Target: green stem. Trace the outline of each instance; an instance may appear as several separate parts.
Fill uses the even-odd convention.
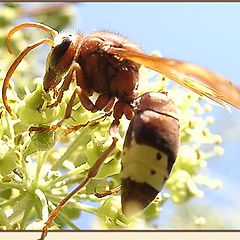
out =
[[[25,197],[20,200],[21,201],[16,202],[16,203],[13,207],[14,212],[13,213],[9,218],[9,220],[14,222],[15,221],[21,217],[22,218],[24,211],[26,207],[27,206],[31,205],[32,197],[28,194],[26,194]]]
[[[19,166],[18,164],[18,167],[21,171],[23,174],[23,180],[27,186],[28,183],[28,180],[30,180],[27,167],[26,157],[24,157],[24,154],[20,154],[20,161],[21,165]],[[29,145],[30,139],[27,138],[27,134],[30,134],[27,132],[23,132],[22,134],[22,138],[24,139],[28,139],[21,145],[22,146],[16,145],[14,149],[20,152],[21,153],[25,152],[24,151],[27,147]]]
[[[74,205],[81,210],[94,214],[96,214],[97,211],[96,208],[92,207],[88,205],[77,202],[75,202]],[[51,201],[55,203],[58,203],[63,199],[59,197],[51,194],[46,194],[47,198]]]
[[[18,190],[23,191],[25,187],[24,185],[20,184],[14,183],[0,182],[0,186],[4,188],[11,188],[20,189]]]
[[[37,215],[40,220],[42,217],[42,206],[40,201],[34,201],[34,207]]]
[[[75,224],[70,221],[66,215],[67,214],[62,213],[64,212],[59,212],[57,216],[57,218],[58,218],[63,221],[66,225],[70,226],[73,230],[80,230]],[[55,207],[52,203],[50,207],[50,208],[52,212],[55,208]]]
[[[11,205],[16,203],[16,202],[20,200],[24,197],[25,197],[25,193],[23,192],[22,194],[14,198],[9,200],[2,203],[0,203],[0,207],[2,207],[2,208],[6,206],[11,206]]]
[[[34,185],[36,189],[38,185],[38,184],[41,171],[41,169],[43,165],[43,163],[46,159],[48,155],[48,151],[46,152],[38,151],[37,154],[37,162],[36,173],[33,183],[33,187]]]
[[[81,230],[77,227],[79,226],[77,226],[69,220],[68,219],[66,215],[61,212],[60,212],[58,216],[60,220],[61,219],[66,225],[70,226],[73,230]]]
[[[69,146],[66,151],[61,157],[61,158],[56,161],[53,165],[51,169],[51,170],[55,171],[59,169],[63,164],[63,162],[67,159],[69,159],[74,152],[75,152],[78,147],[82,145],[82,146],[86,146],[87,144],[91,139],[92,131],[95,128],[91,127],[91,132],[89,128],[85,128],[81,131],[79,135]]]
[[[67,186],[72,186],[74,184],[78,184],[85,178],[85,174],[79,174],[77,177],[70,179],[67,180],[65,184]]]
[[[20,167],[20,169],[22,172],[24,177],[24,181],[27,183],[29,179],[29,175],[27,169],[27,165],[24,158],[23,160],[22,158],[22,167]]]
[[[24,212],[24,214],[23,218],[21,222],[21,228],[22,230],[25,229],[26,226],[29,220],[30,220],[31,212],[33,208],[33,206],[32,201],[29,201],[28,204],[26,204]]]
[[[30,178],[29,177],[29,176],[27,168],[27,164],[26,160],[22,155],[21,160],[22,166],[20,168],[21,172],[22,171],[24,178],[25,182],[27,183]],[[29,141],[28,141],[24,143],[22,149],[25,149],[26,147],[29,143]]]
[[[93,214],[96,214],[97,212],[96,208],[90,206],[82,203],[77,202],[76,205],[79,209]]]
[[[47,183],[44,187],[47,189],[45,190],[51,189],[55,184],[71,177],[75,175],[77,175],[89,169],[89,167],[88,163],[85,163],[80,166],[70,171],[66,174],[56,178],[56,179],[53,180],[48,182]]]
[[[11,118],[8,114],[7,119],[7,126],[8,124],[7,128],[9,131],[8,130],[9,135],[8,135],[10,139],[14,139],[15,133],[14,135],[14,130]]]
[[[45,195],[40,189],[36,189],[35,192],[35,194],[37,198],[37,199],[35,200],[40,201],[41,205],[40,203],[41,207],[41,213],[42,213],[41,217],[45,222],[48,218],[48,207],[47,200]]]
[[[104,199],[103,198],[99,198],[97,197],[93,194],[88,194],[90,195],[86,195],[88,196],[83,200],[87,199],[85,200],[90,200],[92,202],[100,202]],[[75,198],[78,202],[79,201],[83,199],[80,195],[76,195]]]

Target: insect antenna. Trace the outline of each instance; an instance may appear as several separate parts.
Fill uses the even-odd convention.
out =
[[[8,70],[3,82],[2,93],[2,95],[3,103],[10,115],[14,115],[12,113],[12,111],[8,103],[7,96],[6,91],[7,93],[7,87],[8,89],[10,79],[14,72],[17,67],[24,57],[33,49],[45,43],[51,46],[54,44],[52,40],[47,38],[45,38],[25,48],[17,57]]]
[[[22,60],[30,51],[39,46],[45,43],[52,47],[54,43],[51,39],[47,38],[44,38],[31,45],[27,46],[17,57],[10,67],[6,75],[3,83],[2,92],[3,103],[10,115],[12,115],[12,111],[8,103],[7,96],[6,94],[10,79],[14,72],[17,67]],[[20,30],[31,27],[37,28],[49,33],[54,37],[58,35],[58,31],[55,30],[45,25],[39,23],[30,22],[26,23],[20,24],[15,27],[11,29],[7,36],[7,40],[6,42],[9,53],[12,54],[11,44],[11,40],[13,35]]]
[[[53,29],[52,28],[40,23],[30,22],[26,23],[20,24],[13,28],[12,28],[8,34],[7,39],[7,48],[10,54],[12,54],[11,45],[11,39],[14,34],[20,30],[31,27],[37,28],[49,33],[54,37],[59,34],[58,31],[57,31]]]

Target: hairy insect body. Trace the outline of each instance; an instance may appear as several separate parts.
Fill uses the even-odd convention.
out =
[[[165,182],[170,174],[173,165],[177,156],[179,141],[179,124],[176,107],[172,101],[163,93],[147,93],[140,97],[139,98],[136,103],[135,115],[130,124],[126,135],[122,157],[122,172],[121,176],[122,180],[122,207],[124,214],[129,215],[133,214],[144,208],[153,200],[163,187]]]
[[[61,36],[57,35],[52,49],[47,60],[47,67],[44,79],[44,88],[47,92],[52,89],[56,90],[59,83],[64,78],[60,91],[60,98],[57,99],[58,104],[61,100],[63,92],[68,89],[75,73],[77,84],[77,88],[74,93],[74,97],[77,93],[84,107],[90,111],[95,112],[102,109],[109,111],[114,105],[114,116],[117,122],[124,113],[129,120],[133,114],[129,104],[138,97],[138,93],[139,71],[140,65],[129,60],[123,59],[115,55],[108,53],[109,46],[116,48],[120,47],[124,49],[130,49],[141,53],[140,48],[133,44],[128,40],[115,34],[104,32],[96,32],[88,35],[78,34],[74,35],[68,34]],[[95,104],[88,98],[95,92],[99,94]]]
[[[88,85],[96,92],[111,97],[113,96],[117,98],[125,101],[130,102],[137,97],[137,88],[139,77],[139,69],[140,65],[132,62],[132,61],[120,59],[111,54],[107,54],[107,50],[103,50],[103,47],[106,42],[114,47],[119,47],[126,43],[127,39],[120,37],[116,39],[115,35],[109,33],[103,32],[98,32],[89,35],[88,34],[81,45],[80,52],[77,61],[82,69]]]

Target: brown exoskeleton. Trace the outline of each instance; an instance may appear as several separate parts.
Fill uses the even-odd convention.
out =
[[[58,105],[62,100],[64,91],[68,90],[72,81],[76,79],[77,85],[67,106],[64,119],[54,126],[44,129],[40,127],[31,128],[31,130],[48,131],[53,130],[61,125],[63,121],[71,116],[71,111],[75,97],[78,96],[83,106],[89,111],[94,112],[101,110],[108,112],[112,110],[114,119],[109,130],[111,136],[113,140],[111,146],[97,159],[95,164],[90,169],[86,177],[80,185],[65,198],[61,201],[55,210],[51,213],[49,218],[44,227],[41,238],[44,238],[51,223],[62,207],[73,195],[88,183],[90,179],[96,175],[107,156],[113,151],[118,140],[118,128],[119,122],[124,114],[128,120],[135,119],[134,114],[138,117],[138,110],[133,107],[137,101],[144,99],[144,96],[140,97],[138,92],[139,72],[140,65],[143,65],[158,72],[180,84],[201,95],[209,98],[221,105],[225,106],[224,102],[228,103],[236,108],[240,109],[240,90],[235,86],[223,77],[196,65],[172,59],[162,58],[145,54],[142,51],[139,47],[128,40],[116,34],[105,32],[96,32],[89,34],[61,34],[49,27],[38,23],[24,23],[13,28],[8,34],[7,45],[10,52],[10,40],[14,33],[24,28],[33,27],[41,29],[52,34],[55,40],[45,38],[29,46],[23,50],[10,67],[4,80],[2,91],[3,102],[8,112],[12,115],[12,111],[8,103],[6,94],[10,78],[21,61],[31,50],[44,43],[51,45],[51,50],[48,56],[46,71],[44,78],[43,85],[46,92],[54,91],[56,98],[55,102],[46,106],[50,108]],[[168,114],[172,121],[178,120],[161,109],[156,114],[164,115]],[[155,101],[150,98],[149,105],[161,103],[163,99],[161,97]],[[90,98],[94,92],[100,94],[94,103]],[[136,127],[139,119],[137,123],[132,123],[131,133],[135,132]],[[176,153],[177,149],[177,140],[176,138],[175,148],[172,152]],[[153,113],[156,110],[150,106],[149,110]],[[131,139],[132,136],[127,135],[127,139]],[[145,203],[140,207],[144,208],[147,204]],[[126,143],[126,149],[130,146]],[[159,138],[161,135],[155,135]],[[167,173],[163,176],[167,177]],[[144,122],[139,125],[144,125]],[[138,107],[141,109],[142,105]]]

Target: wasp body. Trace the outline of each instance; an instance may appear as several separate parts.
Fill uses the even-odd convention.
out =
[[[139,78],[139,71],[140,65],[135,63],[130,60],[122,59],[112,54],[108,53],[104,47],[106,42],[113,47],[117,47],[129,48],[138,52],[142,51],[138,47],[131,43],[126,39],[117,35],[105,32],[97,32],[89,35],[77,34],[61,34],[56,37],[52,48],[47,59],[46,67],[46,71],[43,82],[44,90],[49,93],[52,90],[56,91],[59,83],[64,79],[62,86],[58,90],[58,96],[55,103],[49,106],[53,107],[61,102],[64,91],[68,89],[75,76],[78,88],[74,91],[72,98],[78,95],[83,106],[89,111],[94,112],[104,109],[108,112],[115,103],[114,116],[118,121],[124,113],[129,120],[133,115],[130,104],[138,95],[137,89]],[[100,94],[94,104],[89,98],[94,93]],[[65,118],[71,117],[71,106],[67,107],[70,109]]]

